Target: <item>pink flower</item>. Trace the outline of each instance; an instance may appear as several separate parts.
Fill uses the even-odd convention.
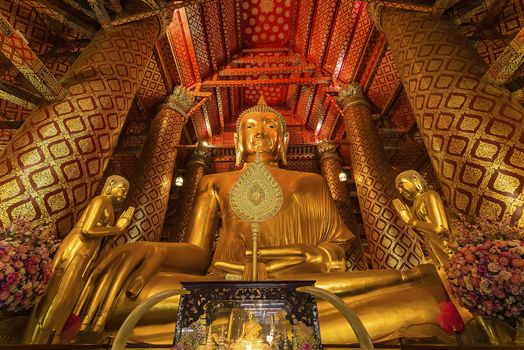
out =
[[[10,294],[10,292],[8,291],[4,291],[0,292],[0,300],[3,301],[9,298]]]
[[[440,327],[450,334],[453,332],[458,332],[463,331],[465,326],[463,321],[455,306],[452,302],[441,302],[439,305],[440,309],[440,313],[436,320]]]

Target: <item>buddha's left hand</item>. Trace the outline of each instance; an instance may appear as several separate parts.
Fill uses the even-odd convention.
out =
[[[331,271],[338,263],[333,264],[334,260],[330,250],[332,249],[336,250],[341,248],[333,244],[334,247],[329,247],[300,244],[295,245],[260,248],[257,255],[260,260],[266,263],[268,273],[273,274],[302,273],[318,273]],[[246,255],[251,256],[253,251],[247,250]],[[299,259],[300,263],[296,264]],[[331,245],[328,243],[325,245]]]

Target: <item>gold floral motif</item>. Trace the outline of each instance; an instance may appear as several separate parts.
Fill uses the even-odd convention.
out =
[[[273,0],[261,0],[260,6],[263,13],[269,13],[273,11],[275,5]]]

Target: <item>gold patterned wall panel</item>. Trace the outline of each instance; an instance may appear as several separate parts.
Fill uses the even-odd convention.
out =
[[[320,154],[320,159],[321,175],[325,178],[338,211],[345,225],[352,231],[356,238],[353,241],[351,246],[348,250],[346,257],[348,270],[367,270],[367,262],[365,257],[364,250],[360,238],[360,227],[357,222],[353,205],[352,204],[347,185],[339,179],[339,175],[342,171],[342,166],[341,159],[336,152],[336,145],[330,142],[322,141],[318,146],[318,150]]]
[[[356,84],[350,84],[339,92],[338,101],[342,108],[347,136],[351,144],[350,151],[354,177],[364,226],[369,245],[369,251],[373,268],[403,269],[412,267],[420,263],[423,255],[419,243],[405,229],[402,221],[398,217],[392,204],[392,199],[397,197],[392,169],[384,157],[384,152],[379,140],[378,134],[372,119],[370,107],[363,95],[361,88]]]
[[[32,113],[9,143],[0,156],[0,221],[5,224],[17,215],[23,215],[36,224],[50,224],[56,227],[58,234],[62,236],[68,232],[84,207],[94,194],[115,145],[150,56],[159,31],[158,19],[150,19],[113,28],[98,33],[72,66],[62,81],[69,94],[65,100],[45,105]]]
[[[159,108],[150,128],[146,142],[142,151],[131,189],[128,202],[136,208],[134,213],[133,220],[126,233],[118,238],[117,244],[134,241],[144,240],[149,241],[158,241],[161,235],[169,197],[173,173],[176,163],[177,146],[181,137],[182,131],[188,117],[187,113],[192,107],[193,99],[184,88],[177,87],[174,91]]]
[[[444,18],[433,18],[429,15],[413,13],[387,8],[381,12],[375,9],[382,19],[381,25],[386,35],[420,131],[434,167],[439,177],[445,198],[454,212],[500,220],[505,214],[524,225],[524,109],[516,100],[512,99],[509,91],[504,88],[486,83],[481,79],[488,67],[451,22]]]

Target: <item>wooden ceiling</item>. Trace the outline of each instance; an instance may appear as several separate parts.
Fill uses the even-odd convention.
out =
[[[127,122],[115,157],[119,157],[119,152],[139,152],[156,107],[175,85],[181,84],[191,89],[203,102],[193,114],[184,134],[184,143],[189,144],[199,139],[216,146],[232,146],[235,120],[241,110],[255,104],[260,96],[286,116],[292,145],[313,144],[322,139],[333,139],[341,145],[339,151],[349,166],[350,162],[342,117],[333,97],[341,86],[353,81],[360,82],[373,106],[373,111],[384,147],[393,166],[398,170],[409,168],[421,169],[427,166],[427,156],[386,40],[373,26],[366,12],[367,1],[345,0],[188,0],[169,2],[175,7],[172,22],[159,40]],[[133,16],[124,10],[140,0],[34,0],[28,1],[0,0],[0,16],[24,36],[30,48],[58,81],[98,29],[117,24],[116,20]],[[380,0],[386,5],[444,14],[456,22],[490,67],[490,79],[499,84],[504,84],[518,96],[524,96],[523,40],[524,0]],[[43,94],[14,67],[12,58],[5,54],[0,61],[0,99],[0,150],[38,102],[44,99]],[[500,68],[510,60],[516,68],[509,73]],[[154,5],[166,5],[163,1],[143,0]]]

